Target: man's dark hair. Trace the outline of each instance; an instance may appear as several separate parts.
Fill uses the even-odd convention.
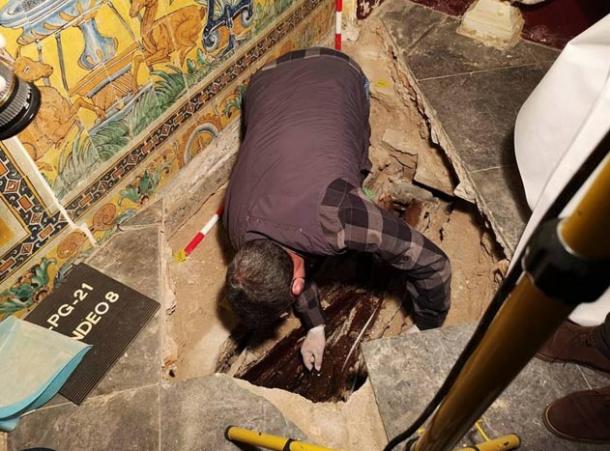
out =
[[[280,315],[285,312],[293,301],[291,294],[291,286],[293,271],[293,263],[287,252],[270,240],[262,239],[249,242],[239,249],[228,268],[226,278],[228,299],[233,309],[240,319],[245,322],[248,327],[256,329],[269,326],[279,319]]]

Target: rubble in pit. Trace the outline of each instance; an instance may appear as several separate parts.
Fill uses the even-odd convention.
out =
[[[412,227],[423,233],[445,251],[452,262],[452,306],[446,325],[477,321],[497,288],[507,265],[475,206],[453,195],[459,181],[441,151],[432,143],[425,118],[420,113],[412,90],[404,85],[390,52],[379,51],[386,48],[373,27],[367,27],[361,34],[357,43],[349,46],[346,51],[360,63],[371,82],[371,144],[369,154],[373,170],[362,185],[365,193],[382,207],[393,210]],[[306,332],[294,316],[266,336],[253,336],[238,327],[226,342],[216,369],[265,387],[289,390],[316,402],[345,400],[367,377],[359,349],[361,343],[368,340],[405,334],[413,324],[408,315],[409,305],[403,305],[404,285],[397,273],[368,258],[349,256],[329,259],[315,277],[321,291],[322,304],[326,320],[327,347],[321,374],[309,373],[302,364],[299,349]]]

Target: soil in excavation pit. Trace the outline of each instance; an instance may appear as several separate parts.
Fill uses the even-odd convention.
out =
[[[259,386],[283,389],[300,395],[314,402],[344,401],[365,382],[367,375],[359,349],[361,342],[380,337],[380,322],[387,323],[392,319],[383,308],[384,298],[392,295],[382,287],[387,287],[394,272],[365,256],[349,256],[329,259],[319,272],[326,276],[317,278],[325,320],[326,346],[321,372],[306,370],[299,350],[307,332],[301,327],[297,327],[282,338],[259,358],[236,371],[235,376]],[[227,368],[238,353],[266,337],[247,336],[247,333],[237,331],[233,334],[234,344],[234,353],[225,353],[225,359],[219,369]],[[407,313],[397,313],[404,319]],[[397,314],[395,309],[392,316]]]

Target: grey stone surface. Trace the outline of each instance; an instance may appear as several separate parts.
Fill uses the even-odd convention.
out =
[[[161,292],[159,234],[161,229],[156,225],[117,233],[107,242],[86,262],[105,274],[158,301]],[[128,347],[125,353],[113,366],[95,389],[91,396],[105,394],[159,382],[161,375],[161,353],[160,310]],[[150,214],[147,219],[151,220],[155,216]]]
[[[610,386],[610,374],[604,373],[599,371],[584,367],[578,367],[590,388]]]
[[[418,41],[437,25],[447,20],[447,16],[424,7],[415,4],[406,0],[394,0],[385,4],[380,18],[396,41],[401,43],[399,49],[403,55],[408,55]]]
[[[424,80],[418,83],[425,96],[436,113],[436,118],[445,130],[466,170],[472,171],[505,165],[514,161],[514,149],[512,135],[515,120],[520,107],[545,73],[547,69],[537,66],[528,66],[481,72]]]
[[[158,301],[160,294],[160,251],[159,247],[160,233],[159,225],[152,225],[138,230],[130,230],[117,233],[88,259],[86,263],[100,271],[151,298]]]
[[[190,450],[217,451],[243,449],[225,439],[224,434],[228,425],[235,425],[286,437],[302,440],[308,439],[296,426],[285,419],[279,410],[266,400],[238,386],[230,376],[218,374],[174,383],[160,383],[89,398],[80,407],[70,404],[47,407],[23,417],[17,429],[9,435],[9,450],[15,451],[30,447],[47,447],[60,451],[103,450]],[[254,451],[260,448],[246,448]]]
[[[559,54],[556,50],[523,41],[507,51],[501,51],[456,33],[460,20],[404,0],[387,0],[380,9],[380,16],[399,56],[407,69],[429,117],[433,131],[441,135],[444,149],[472,198],[472,191],[476,192],[480,208],[490,222],[507,256],[511,257],[530,212],[525,200],[514,157],[513,133],[515,120],[519,109]]]
[[[560,50],[535,43],[527,41],[530,50],[535,57],[540,63],[544,63],[549,64],[554,62],[560,54]]]
[[[456,33],[460,21],[452,18],[447,18],[423,37],[405,58],[408,65],[418,80],[463,73],[535,64],[539,61],[530,49],[531,45],[521,41],[512,49],[505,51],[501,51]]]
[[[92,398],[86,401],[79,407],[70,404],[44,409],[23,417],[15,431],[9,434],[9,450],[14,451],[35,447],[45,447],[60,451],[152,450],[159,450],[159,387],[155,385],[117,393],[112,395]]]
[[[460,326],[427,331],[406,336],[372,341],[363,344],[362,349],[371,382],[388,437],[392,437],[401,432],[413,421],[433,397],[473,331],[473,326]],[[534,359],[528,365],[482,417],[488,430],[494,436],[510,433],[518,433],[523,441],[521,449],[535,451],[600,450],[599,446],[574,443],[558,439],[544,428],[541,416],[546,405],[555,399],[572,392],[589,388],[580,368],[570,364],[551,364]]]
[[[151,205],[139,212],[132,218],[125,222],[121,227],[143,226],[147,225],[160,224],[163,222],[164,205],[164,199],[159,199]]]
[[[516,166],[510,165],[475,172],[470,174],[473,184],[477,189],[477,194],[484,210],[489,218],[497,238],[504,248],[513,253],[517,245],[530,214],[521,180]]]
[[[228,426],[234,425],[291,438],[305,440],[303,433],[291,423],[285,420],[281,413],[269,402],[239,387],[229,376],[217,374],[166,385],[162,388],[161,399],[162,449],[187,451],[192,450],[219,451],[241,449],[225,439],[224,432]]]
[[[162,359],[161,355],[160,314],[159,310],[154,318],[150,321],[131,344],[127,347],[126,351],[111,368],[91,394],[93,396],[111,393],[123,390],[156,383],[161,380],[161,373]]]
[[[110,369],[90,395],[89,398],[156,383],[161,380],[161,341],[159,319],[159,311],[155,316],[138,335],[134,341],[130,344],[125,352]],[[65,398],[61,394],[57,394],[53,399],[43,406],[41,410],[66,404],[73,405],[73,403]]]
[[[127,230],[118,233],[105,243],[88,259],[87,263],[105,274],[158,301],[161,292],[160,283],[159,228],[157,219],[162,212],[162,204],[158,202],[151,207],[151,211],[145,210],[142,217],[137,216],[131,219],[140,219],[140,224],[130,224],[138,228],[134,230]],[[93,397],[152,384],[160,382],[162,361],[161,352],[160,310],[137,336],[124,353],[111,368],[89,396]],[[71,401],[58,394],[41,409],[53,408],[62,405],[72,405]]]

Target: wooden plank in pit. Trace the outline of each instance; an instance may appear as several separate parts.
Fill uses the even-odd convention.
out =
[[[60,391],[61,395],[79,405],[95,387],[159,308],[159,303],[85,264],[79,264],[73,268],[64,281],[31,313],[27,316],[27,320],[93,346]]]

